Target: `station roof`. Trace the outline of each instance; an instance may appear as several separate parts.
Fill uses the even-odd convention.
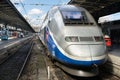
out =
[[[7,24],[11,25],[12,26],[18,27],[22,29],[27,31],[34,32],[33,28],[30,26],[30,25],[21,14],[10,1],[11,0],[0,0],[0,23]]]
[[[120,7],[119,9],[120,5],[120,0],[72,0],[67,4],[72,4],[86,8],[94,17],[94,18],[98,18],[97,19],[102,16],[108,15],[113,13],[118,12],[120,11]]]

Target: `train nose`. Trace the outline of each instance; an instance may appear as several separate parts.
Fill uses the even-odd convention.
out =
[[[105,46],[103,45],[71,45],[67,47],[66,50],[67,53],[73,56],[82,57],[93,57],[100,56],[104,54],[106,50],[105,51]]]
[[[71,45],[67,47],[66,50],[67,53],[73,56],[82,57],[86,57],[90,56],[90,50],[88,49],[90,49],[88,45]]]

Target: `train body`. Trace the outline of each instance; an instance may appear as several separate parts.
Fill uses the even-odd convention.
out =
[[[9,31],[7,29],[3,28],[1,28],[1,33],[0,31],[1,36],[1,40],[8,40],[9,34],[8,33]]]
[[[48,49],[50,53],[48,54],[52,57],[51,58],[55,60],[57,65],[65,71],[73,75],[78,76],[89,77],[97,75],[99,71],[98,70],[97,66],[101,65],[105,63],[107,58],[105,42],[103,38],[103,35],[101,30],[97,25],[93,18],[89,13],[88,11],[81,7],[79,7],[72,5],[62,5],[64,6],[60,6],[54,7],[50,10],[46,16],[45,20],[43,22],[42,26],[40,30],[40,38],[43,43]]]

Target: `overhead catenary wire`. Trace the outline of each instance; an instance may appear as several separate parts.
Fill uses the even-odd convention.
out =
[[[22,3],[23,8],[25,6],[23,5],[28,5],[32,6],[30,5],[41,6],[54,6],[63,5],[59,3],[61,3],[61,0],[56,4],[50,4],[38,3],[32,3],[28,4],[26,3]],[[14,3],[15,5],[19,5],[21,3]]]
[[[39,3],[41,2],[35,3],[26,3],[24,2],[23,4],[22,0],[18,0],[20,1],[18,2],[13,3],[16,5],[21,5],[26,15],[28,15],[26,10],[25,7],[26,6],[52,6],[50,7],[62,5],[63,0],[58,0],[58,3],[56,4],[52,3],[54,4],[46,3]],[[35,19],[38,20],[43,21],[43,19]],[[29,22],[30,22],[30,21],[29,20]]]
[[[27,15],[27,12],[24,6],[24,5],[21,0],[19,0],[19,1],[23,8],[26,15]],[[18,2],[18,4],[19,4],[19,3]]]
[[[25,4],[26,5],[30,5],[43,6],[52,6],[57,4],[48,4],[36,3],[26,4],[25,2],[24,4],[22,3],[23,8]],[[14,3],[15,5],[19,5],[21,3]]]

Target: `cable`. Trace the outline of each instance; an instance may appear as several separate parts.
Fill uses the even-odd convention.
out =
[[[61,5],[62,4],[62,0],[59,0],[58,3],[54,4],[50,4],[38,3],[32,3],[28,4],[24,3],[24,4],[21,2],[22,6],[24,7],[24,5],[31,5],[42,6],[54,6]],[[20,3],[14,3],[15,5],[19,5]],[[60,3],[61,3],[61,4],[60,5]]]
[[[22,6],[24,10],[26,15],[27,15],[26,9],[25,9],[24,5],[21,0],[19,0],[19,1]],[[17,4],[19,4],[18,2]]]
[[[37,3],[35,4],[23,4],[26,5],[33,5],[40,6],[38,5],[43,6],[51,6],[56,4],[45,4]]]

